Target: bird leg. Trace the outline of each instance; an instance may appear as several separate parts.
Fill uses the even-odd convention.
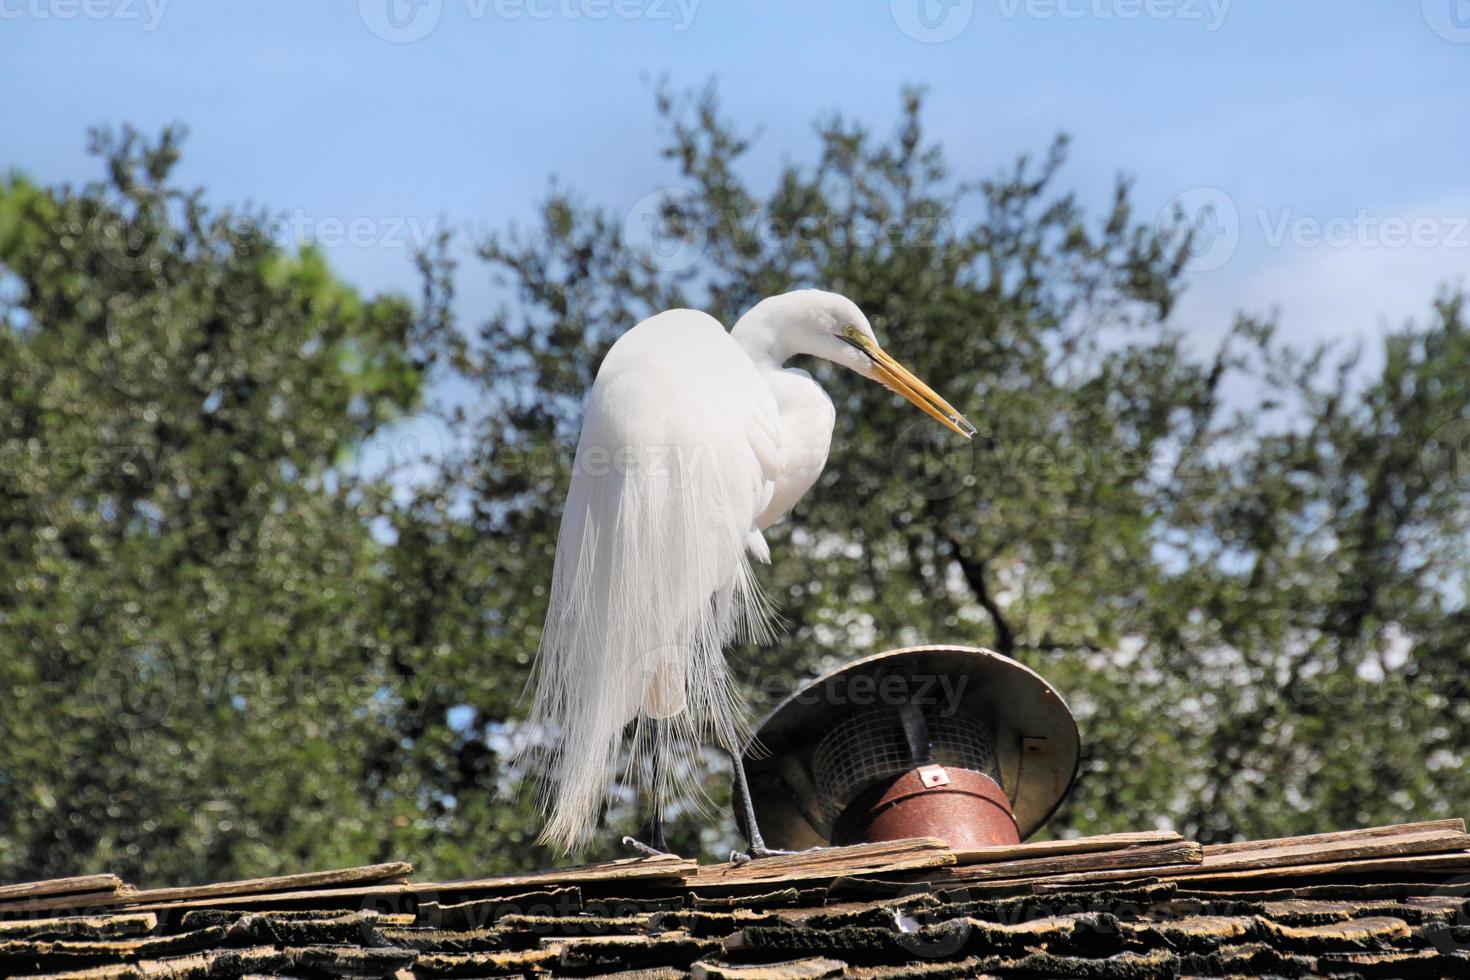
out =
[[[643,855],[652,857],[659,856],[666,856],[670,854],[665,836],[663,817],[660,806],[655,798],[649,833],[649,842],[646,844],[630,836],[625,836],[622,841],[624,845]]]
[[[666,844],[660,841],[657,845],[646,844],[631,836],[623,836],[622,841],[623,845],[646,857],[666,857],[671,855],[666,849]]]
[[[659,789],[659,780],[661,768],[661,746],[660,741],[662,720],[658,719],[649,719],[649,723],[654,726],[651,753],[651,785],[652,811],[648,844],[626,835],[621,841],[624,845],[643,855],[652,857],[670,855],[665,836]]]
[[[749,848],[748,853],[732,852],[730,862],[740,864],[755,859],[790,854],[795,852],[767,847],[758,827],[741,754],[734,746],[739,745],[732,725],[726,722],[726,736],[732,761],[735,796],[740,815],[745,827]]]

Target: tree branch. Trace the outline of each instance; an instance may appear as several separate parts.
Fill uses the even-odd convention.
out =
[[[959,544],[953,537],[945,533],[944,538],[967,583],[974,593],[978,602],[991,618],[995,628],[997,651],[1008,656],[1013,655],[1016,646],[1014,633],[989,590],[985,577],[984,563],[976,559],[968,558]]]

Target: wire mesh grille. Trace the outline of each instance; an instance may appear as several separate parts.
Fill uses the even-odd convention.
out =
[[[879,781],[908,772],[921,763],[911,753],[898,711],[888,706],[851,716],[825,735],[812,758],[819,805],[827,822],[835,821],[845,807],[861,792]],[[1001,783],[991,727],[972,717],[943,714],[927,707],[922,713],[929,733],[932,761],[941,765],[983,773]]]

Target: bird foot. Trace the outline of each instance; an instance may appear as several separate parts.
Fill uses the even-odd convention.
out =
[[[624,836],[622,840],[623,845],[646,857],[653,857],[672,856],[672,852],[646,844],[630,836]]]
[[[730,857],[731,864],[739,866],[748,863],[753,860],[765,858],[791,855],[802,852],[780,849],[773,849],[761,844],[753,847],[748,852],[732,851]],[[819,848],[810,848],[814,850]]]

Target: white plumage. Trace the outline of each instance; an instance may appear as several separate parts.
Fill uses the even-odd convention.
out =
[[[663,760],[651,790],[656,811],[671,789],[688,796],[700,745],[716,741],[738,759],[748,730],[721,650],[741,638],[767,639],[769,612],[752,572],[751,559],[770,560],[761,531],[785,514],[815,482],[825,465],[834,419],[833,404],[807,372],[782,366],[798,353],[828,358],[893,387],[948,426],[966,435],[974,431],[962,417],[879,348],[865,317],[851,301],[832,293],[805,290],[763,300],[728,332],[711,316],[692,310],[669,310],[637,324],[611,347],[590,393],[558,542],[550,604],[534,676],[530,754],[543,769],[543,804],[550,817],[541,838],[566,851],[582,845],[592,832],[628,726],[633,723],[633,772],[648,776],[636,760],[653,751]]]

